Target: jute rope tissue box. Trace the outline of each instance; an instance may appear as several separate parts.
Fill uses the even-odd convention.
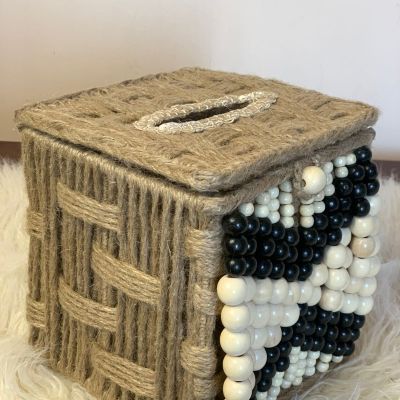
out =
[[[375,109],[361,103],[341,100],[279,82],[255,77],[197,69],[183,69],[176,72],[154,75],[104,88],[94,89],[24,108],[15,114],[23,139],[23,156],[29,197],[28,226],[31,237],[27,315],[32,327],[31,343],[47,350],[50,365],[84,386],[99,399],[204,400],[218,398],[236,400],[284,398],[291,385],[297,390],[305,377],[324,371],[351,354],[367,313],[371,310],[379,265],[376,215],[379,205],[377,173],[369,146],[374,136]]]

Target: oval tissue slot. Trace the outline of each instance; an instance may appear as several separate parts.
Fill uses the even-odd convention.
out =
[[[276,93],[266,92],[252,92],[247,94],[238,96],[230,95],[215,99],[210,99],[200,102],[173,106],[167,109],[157,111],[149,115],[144,116],[134,123],[134,127],[140,130],[164,133],[199,132],[225,124],[232,123],[241,117],[250,117],[267,109],[276,101],[277,97]]]

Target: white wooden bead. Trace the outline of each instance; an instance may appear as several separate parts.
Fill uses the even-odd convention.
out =
[[[358,293],[361,288],[363,282],[362,278],[357,277],[353,276],[350,276],[350,280],[348,284],[344,290],[346,293],[353,294]]]
[[[309,278],[309,280],[313,286],[322,286],[327,281],[328,277],[328,269],[326,265],[322,263],[321,264],[313,265],[313,269],[312,273]]]
[[[325,211],[325,203],[322,201],[317,201],[313,203],[314,213],[321,213]]]
[[[343,292],[335,291],[330,289],[324,288],[323,287],[320,303],[320,307],[328,311],[336,311],[340,309],[342,305],[344,299],[343,294]]]
[[[256,400],[266,400],[268,396],[268,392],[267,391],[265,392],[257,392],[256,395]]]
[[[288,283],[285,279],[281,278],[282,279],[274,280],[272,282],[272,293],[270,301],[273,304],[282,304],[288,295],[288,292],[289,288]]]
[[[300,360],[299,360],[297,364],[298,368],[306,368],[307,364],[306,360],[304,359]]]
[[[301,385],[302,381],[303,381],[302,378],[303,377],[296,377],[293,381],[293,383],[292,381],[293,386],[297,386]]]
[[[349,274],[345,268],[331,269],[330,267],[328,274],[328,278],[325,284],[329,289],[342,291],[340,290],[342,290],[347,286],[350,281],[350,277]]]
[[[280,219],[280,215],[278,211],[273,211],[269,214],[269,218],[272,224],[277,223]]]
[[[291,192],[293,189],[292,184],[290,180],[286,180],[279,185],[279,189],[284,192]]]
[[[343,361],[343,356],[334,356],[333,355],[332,360],[334,363],[339,363]]]
[[[293,353],[289,354],[290,363],[292,364],[296,364],[299,360],[299,358],[297,354],[291,354]]]
[[[344,300],[342,306],[340,310],[343,313],[353,313],[358,308],[359,304],[359,295],[355,294],[344,293]]]
[[[314,287],[313,290],[311,298],[308,300],[307,304],[311,306],[313,306],[317,304],[321,301],[322,291],[321,292],[321,287]]]
[[[282,371],[277,371],[275,375],[276,377],[280,377],[283,378],[284,374],[284,372]]]
[[[324,198],[325,197],[325,193],[323,189],[322,191],[317,194],[314,196],[314,200],[317,202],[321,202]]]
[[[288,389],[292,386],[291,382],[285,379],[283,379],[281,386],[282,389]]]
[[[369,259],[370,263],[370,267],[369,272],[367,276],[370,277],[376,276],[379,272],[381,267],[381,262],[379,258],[377,257],[372,257],[370,258]]]
[[[297,304],[293,305],[287,306],[284,306],[284,316],[282,320],[280,325],[283,327],[288,327],[294,325],[298,319],[300,314],[300,310]]]
[[[360,278],[364,278],[365,277],[369,274],[371,262],[369,258],[364,258],[366,259],[355,257],[354,256],[353,261],[348,270],[351,276]]]
[[[254,295],[253,300],[255,304],[264,304],[270,301],[272,296],[273,290],[273,284],[271,279],[267,278],[265,279],[256,279],[255,282],[255,286],[256,286]]]
[[[300,296],[298,302],[300,304],[304,304],[308,302],[311,298],[313,295],[313,284],[309,281],[311,280],[307,280],[305,281],[301,281],[297,283],[299,283],[300,291]]]
[[[352,165],[356,163],[356,157],[354,153],[351,153],[346,156],[346,165]]]
[[[326,183],[326,176],[324,170],[316,166],[309,166],[304,168],[302,175],[302,178],[305,184],[303,189],[305,193],[313,195],[319,192],[325,187]]]
[[[372,309],[374,304],[374,301],[372,297],[371,296],[363,297],[360,296],[359,300],[359,304],[355,312],[356,313],[360,315],[365,315],[369,313]]]
[[[374,230],[374,227],[376,222],[376,218],[372,216],[358,217],[354,216],[350,227],[353,235],[359,238],[365,238],[371,235]]]
[[[248,330],[241,332],[231,332],[225,328],[221,333],[220,338],[220,343],[223,350],[226,354],[233,356],[240,356],[246,353],[250,349],[251,341],[250,334]]]
[[[275,346],[278,345],[282,338],[282,331],[280,327],[281,326],[268,326],[266,327],[267,331],[267,337],[266,341],[264,345],[266,348],[270,348]]]
[[[233,332],[238,332],[242,331],[250,325],[251,316],[250,315],[250,311],[246,304],[235,306],[231,306],[225,305],[222,309],[221,316],[221,320],[224,327]]]
[[[309,197],[311,198],[301,198],[300,200],[301,204],[308,205],[313,204],[314,202],[314,196]]]
[[[236,357],[228,355],[225,355],[223,362],[223,369],[226,376],[235,381],[242,381],[246,380],[250,377],[253,372],[253,361],[249,354],[245,354],[242,356]]]
[[[335,188],[333,184],[329,184],[324,188],[324,192],[325,196],[332,196],[335,192]]]
[[[333,183],[333,174],[331,173],[332,174],[327,174],[327,177],[326,184],[329,185]]]
[[[285,228],[290,228],[294,226],[294,218],[292,217],[286,217],[284,216],[280,218],[280,222],[283,224]]]
[[[324,258],[324,262],[328,267],[329,268],[338,268],[342,267],[345,261],[346,257],[346,250],[345,246],[338,244],[340,245],[334,246],[327,246],[325,249]]]
[[[378,215],[381,209],[381,199],[379,195],[375,195],[373,196],[368,196],[366,197],[370,205],[370,210],[369,215],[374,216]]]
[[[375,277],[367,277],[363,279],[362,285],[359,291],[359,295],[362,296],[372,296],[376,290],[377,286],[377,281]]]
[[[306,367],[311,367],[315,366],[316,362],[316,360],[312,358],[308,358],[304,361],[306,361]]]
[[[305,217],[309,217],[313,215],[314,213],[314,208],[312,204],[306,205],[305,206],[304,204],[300,206],[299,211],[301,216]]]
[[[283,378],[281,377],[274,376],[274,378],[272,380],[272,386],[277,387],[278,387],[282,384]]]
[[[291,204],[293,201],[293,197],[291,193],[283,192],[281,192],[278,198],[280,203],[280,204],[285,205]]]
[[[239,210],[242,214],[246,216],[250,216],[253,214],[254,210],[254,204],[249,202],[250,203],[244,203],[239,206]]]
[[[297,349],[297,350],[299,357],[300,360],[305,359],[307,358],[308,354],[308,352],[306,351],[301,351],[301,347],[296,347],[291,349],[293,353],[293,349]]]
[[[287,204],[282,206],[281,206],[279,211],[281,215],[282,216],[286,217],[290,217],[294,215],[295,211],[294,206],[291,204]]]
[[[250,301],[246,303],[248,308],[249,308],[251,318],[250,319],[250,324],[252,327],[256,318],[256,306],[253,301]]]
[[[308,357],[312,359],[317,360],[320,356],[320,351],[309,351],[308,353]]]
[[[295,374],[296,377],[301,377],[303,376],[305,372],[305,368],[298,368]]]
[[[271,398],[271,400],[276,399],[280,392],[280,387],[278,386],[272,386],[269,390],[269,396],[267,396]],[[267,400],[269,400],[268,397]]]
[[[347,269],[352,264],[353,260],[354,257],[352,252],[350,248],[346,246],[346,256],[345,261],[343,267]]]
[[[370,257],[373,253],[375,249],[375,241],[373,237],[360,238],[354,237],[353,238],[351,242],[350,247],[352,251],[355,256],[361,258],[365,258]]]
[[[255,207],[254,213],[256,217],[261,218],[265,218],[269,216],[270,211],[268,206],[267,205],[263,205],[257,204]]]
[[[327,363],[331,362],[332,358],[332,354],[322,353],[321,353],[319,358],[321,362]]]
[[[284,306],[281,304],[270,304],[270,316],[268,324],[273,326],[275,325],[279,325],[281,322],[284,316]]]
[[[287,285],[289,286],[288,294],[284,302],[285,305],[292,305],[298,303],[301,293],[300,286],[298,282],[291,282]]]
[[[371,255],[371,257],[375,256],[380,252],[381,246],[381,240],[379,236],[374,236],[373,238],[375,242],[375,245],[374,250]]]
[[[271,199],[271,200],[268,205],[268,207],[271,212],[273,211],[277,211],[279,209],[280,205],[280,203],[278,199],[276,197],[275,199]]]
[[[335,158],[333,162],[333,164],[336,168],[345,166],[347,161],[347,160],[346,156],[340,156],[336,158]]]
[[[273,187],[269,189],[268,188],[268,192],[269,194],[271,199],[276,199],[279,195],[279,188],[277,187]]]
[[[341,230],[342,234],[342,238],[340,244],[342,244],[344,246],[348,246],[351,241],[352,236],[352,232],[351,232],[350,228],[342,228]]]
[[[250,375],[249,380],[251,384],[252,388],[254,388],[255,384],[255,375],[254,373]]]
[[[327,174],[328,174],[332,172],[334,167],[332,162],[327,162],[323,164],[323,171]]]
[[[329,363],[319,362],[318,362],[316,366],[316,368],[318,372],[323,373],[327,372],[329,368]]]
[[[255,200],[257,204],[266,205],[270,202],[271,198],[269,192],[267,191],[265,192],[263,192],[258,195]]]
[[[305,371],[304,375],[308,377],[312,376],[314,375],[316,371],[315,367],[307,367],[305,370]]]
[[[242,278],[245,280],[246,284],[246,293],[245,302],[249,302],[250,301],[254,298],[256,290],[256,285],[255,280],[253,277],[249,276],[246,276]]]
[[[267,338],[267,331],[265,327],[263,328],[255,328],[254,331],[254,336],[251,347],[254,351],[255,350],[262,348]]]
[[[249,400],[251,396],[253,388],[249,380],[238,382],[234,381],[229,378],[226,378],[223,385],[223,393],[226,400]]]
[[[246,298],[247,287],[245,279],[241,277],[230,277],[226,275],[219,280],[217,287],[217,292],[218,296],[222,303],[233,306],[241,304]]]
[[[270,305],[268,304],[259,304],[261,305],[256,305],[255,309],[255,317],[253,323],[253,327],[256,328],[262,328],[269,324],[270,312]]]
[[[294,373],[297,369],[297,367],[295,365],[291,366],[289,364],[289,367],[287,371],[285,372],[284,379],[285,379],[291,382],[295,379],[295,377]]]
[[[314,218],[311,216],[307,217],[303,216],[300,219],[300,225],[305,228],[311,228],[313,226],[314,222]]]
[[[257,371],[263,368],[265,365],[267,361],[267,355],[265,350],[262,346],[262,348],[254,350],[255,360],[254,366],[253,367],[254,371]]]
[[[336,168],[335,171],[335,176],[338,178],[344,178],[348,176],[348,171],[347,167],[343,166],[342,167]]]

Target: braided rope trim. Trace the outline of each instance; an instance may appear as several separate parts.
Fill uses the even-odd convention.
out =
[[[65,185],[59,182],[57,183],[57,199],[60,207],[74,217],[81,219],[91,224],[94,224],[113,231],[119,232],[119,218],[120,214],[119,209],[117,206],[111,204],[101,203],[97,201],[70,189]]]
[[[45,304],[41,302],[34,300],[28,295],[26,299],[26,314],[28,322],[33,326],[40,329],[45,329]]]
[[[27,213],[27,221],[26,219],[27,225],[27,229],[30,235],[31,235],[39,239],[41,238],[43,231],[43,215],[28,208]]]
[[[73,318],[89,326],[105,330],[112,332],[116,332],[117,318],[117,312],[115,308],[106,306],[84,297],[72,290],[65,282],[62,278],[59,281],[59,289],[58,291],[59,301],[63,309]]]
[[[145,115],[133,124],[135,128],[144,131],[149,131],[159,133],[197,133],[209,129],[221,126],[225,124],[232,123],[242,117],[250,117],[268,109],[272,104],[276,102],[278,96],[274,92],[255,91],[247,94],[238,96],[234,95],[229,95],[214,99],[210,99],[200,102],[173,106],[167,109],[157,111],[149,115]],[[183,122],[167,122],[172,119],[183,119],[188,117],[194,113],[199,113],[209,111],[220,108],[228,109],[235,105],[237,106],[248,103],[245,107],[214,115],[200,120]]]
[[[94,245],[92,255],[92,268],[104,281],[125,293],[128,297],[153,305],[158,305],[161,291],[160,280],[140,271],[130,264],[121,261],[113,257],[96,245]]]

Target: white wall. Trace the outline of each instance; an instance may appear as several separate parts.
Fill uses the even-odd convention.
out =
[[[173,69],[181,66],[196,65],[273,77],[326,92],[333,95],[362,100],[378,106],[382,113],[377,126],[378,135],[375,146],[378,157],[400,159],[400,127],[398,107],[400,103],[400,0],[279,0],[216,0],[212,1],[182,0],[0,0],[0,140],[12,140],[16,138],[12,123],[12,110],[27,103],[73,91],[139,76],[147,73]]]

